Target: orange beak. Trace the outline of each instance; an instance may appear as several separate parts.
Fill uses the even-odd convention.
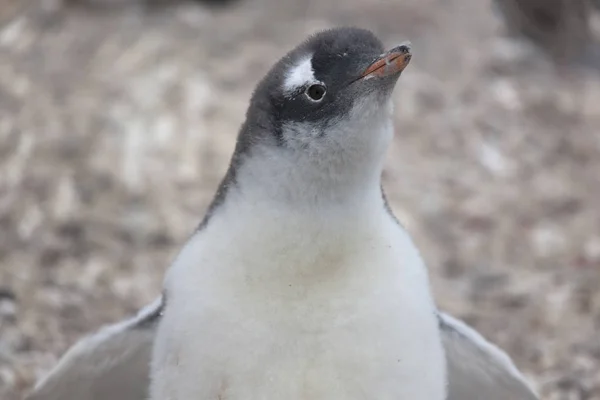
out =
[[[361,75],[358,79],[369,79],[375,77],[379,77],[381,78],[400,73],[404,70],[409,63],[412,56],[410,46],[410,44],[402,44],[385,53],[368,67]]]

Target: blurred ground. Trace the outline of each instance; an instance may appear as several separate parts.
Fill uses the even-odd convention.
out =
[[[17,400],[79,336],[131,313],[158,294],[163,271],[199,221],[226,167],[253,85],[276,59],[315,29],[348,23],[373,29],[388,45],[410,38],[415,54],[397,89],[397,134],[384,177],[393,209],[414,236],[430,267],[438,302],[507,350],[547,399],[600,399],[600,76],[591,74],[567,79],[531,49],[504,38],[501,25],[486,2],[471,0],[335,1],[245,0],[225,11],[182,2],[145,7],[116,0],[114,8],[65,6],[55,0],[0,0],[0,378],[0,399]]]

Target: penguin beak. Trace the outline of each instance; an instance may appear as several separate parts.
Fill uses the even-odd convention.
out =
[[[357,80],[363,79],[365,80],[370,79],[375,77],[382,78],[394,75],[399,75],[406,67],[409,63],[412,56],[410,43],[407,42],[392,49],[383,54],[375,60],[372,64],[367,67]]]

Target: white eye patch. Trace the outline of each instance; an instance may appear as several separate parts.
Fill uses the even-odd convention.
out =
[[[314,71],[312,67],[312,55],[301,59],[296,65],[294,65],[286,73],[283,85],[284,92],[288,93],[292,93],[298,89],[307,85],[318,82],[314,75]]]

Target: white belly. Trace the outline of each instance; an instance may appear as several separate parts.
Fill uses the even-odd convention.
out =
[[[157,337],[153,366],[152,400],[335,400],[340,399],[389,400],[441,400],[445,398],[445,372],[444,357],[425,270],[414,247],[404,232],[390,222],[381,235],[341,231],[334,235],[308,235],[289,242],[284,233],[263,225],[262,233],[247,243],[228,236],[231,241],[218,241],[218,231],[211,232],[211,243],[201,234],[191,240],[171,269],[167,281],[168,296],[166,312]],[[237,237],[246,237],[242,229]]]

